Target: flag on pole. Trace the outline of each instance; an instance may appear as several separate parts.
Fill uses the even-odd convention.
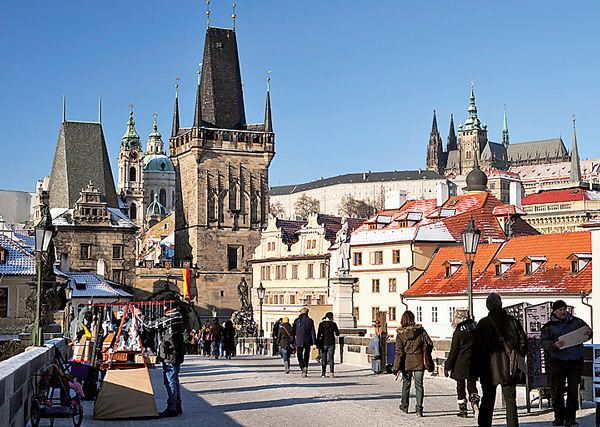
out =
[[[190,277],[190,269],[183,269],[183,298],[186,299],[191,300],[190,291],[189,293]]]

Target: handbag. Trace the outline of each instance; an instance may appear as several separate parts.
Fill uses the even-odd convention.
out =
[[[524,356],[519,353],[515,348],[511,349],[500,332],[496,324],[490,316],[489,318],[497,334],[499,339],[503,345],[505,351],[508,357],[509,361],[509,374],[511,377],[515,376],[518,372],[520,370],[526,374],[526,364]]]
[[[291,354],[295,354],[296,352],[296,347],[294,343],[291,342],[292,338],[290,334],[285,327],[281,326],[286,333],[290,339],[290,341],[288,344],[287,348],[290,352]]]
[[[433,347],[432,345],[428,345],[426,339],[425,340],[425,335],[423,332],[422,336],[423,344],[423,363],[426,370],[431,373],[434,372],[435,368],[435,364],[432,357],[432,353]]]

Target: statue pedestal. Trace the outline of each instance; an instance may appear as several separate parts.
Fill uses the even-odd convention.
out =
[[[330,279],[332,303],[333,307],[334,318],[339,328],[356,328],[356,320],[354,316],[353,293],[354,285],[358,279],[349,275],[337,276]]]

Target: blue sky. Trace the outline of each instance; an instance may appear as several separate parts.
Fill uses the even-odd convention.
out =
[[[236,27],[248,123],[263,122],[267,71],[271,69],[271,91],[276,154],[270,169],[270,186],[293,184],[345,173],[423,168],[434,108],[444,142],[452,112],[456,122],[467,117],[470,83],[474,81],[479,117],[486,120],[490,141],[501,142],[503,107],[506,103],[511,143],[560,137],[571,149],[573,113],[577,119],[577,134],[581,158],[600,158],[597,142],[600,90],[598,82],[600,28],[597,24],[600,8],[598,2],[530,1],[340,1],[238,0]],[[102,96],[102,123],[115,175],[120,140],[128,118],[129,104],[134,104],[135,126],[145,145],[156,111],[166,147],[171,130],[175,79],[179,77],[181,125],[185,127],[192,124],[198,65],[202,58],[206,24],[204,1],[37,1],[4,3],[0,17],[1,63],[0,72],[0,128],[2,132],[1,189],[34,191],[36,180],[50,174],[62,117],[62,95],[67,94],[67,120],[98,121],[98,98]],[[211,26],[231,27],[231,1],[211,1]]]

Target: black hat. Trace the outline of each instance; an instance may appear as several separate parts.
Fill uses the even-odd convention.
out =
[[[566,308],[567,306],[567,304],[562,300],[558,300],[554,302],[552,306],[552,311],[555,311],[561,308]]]

